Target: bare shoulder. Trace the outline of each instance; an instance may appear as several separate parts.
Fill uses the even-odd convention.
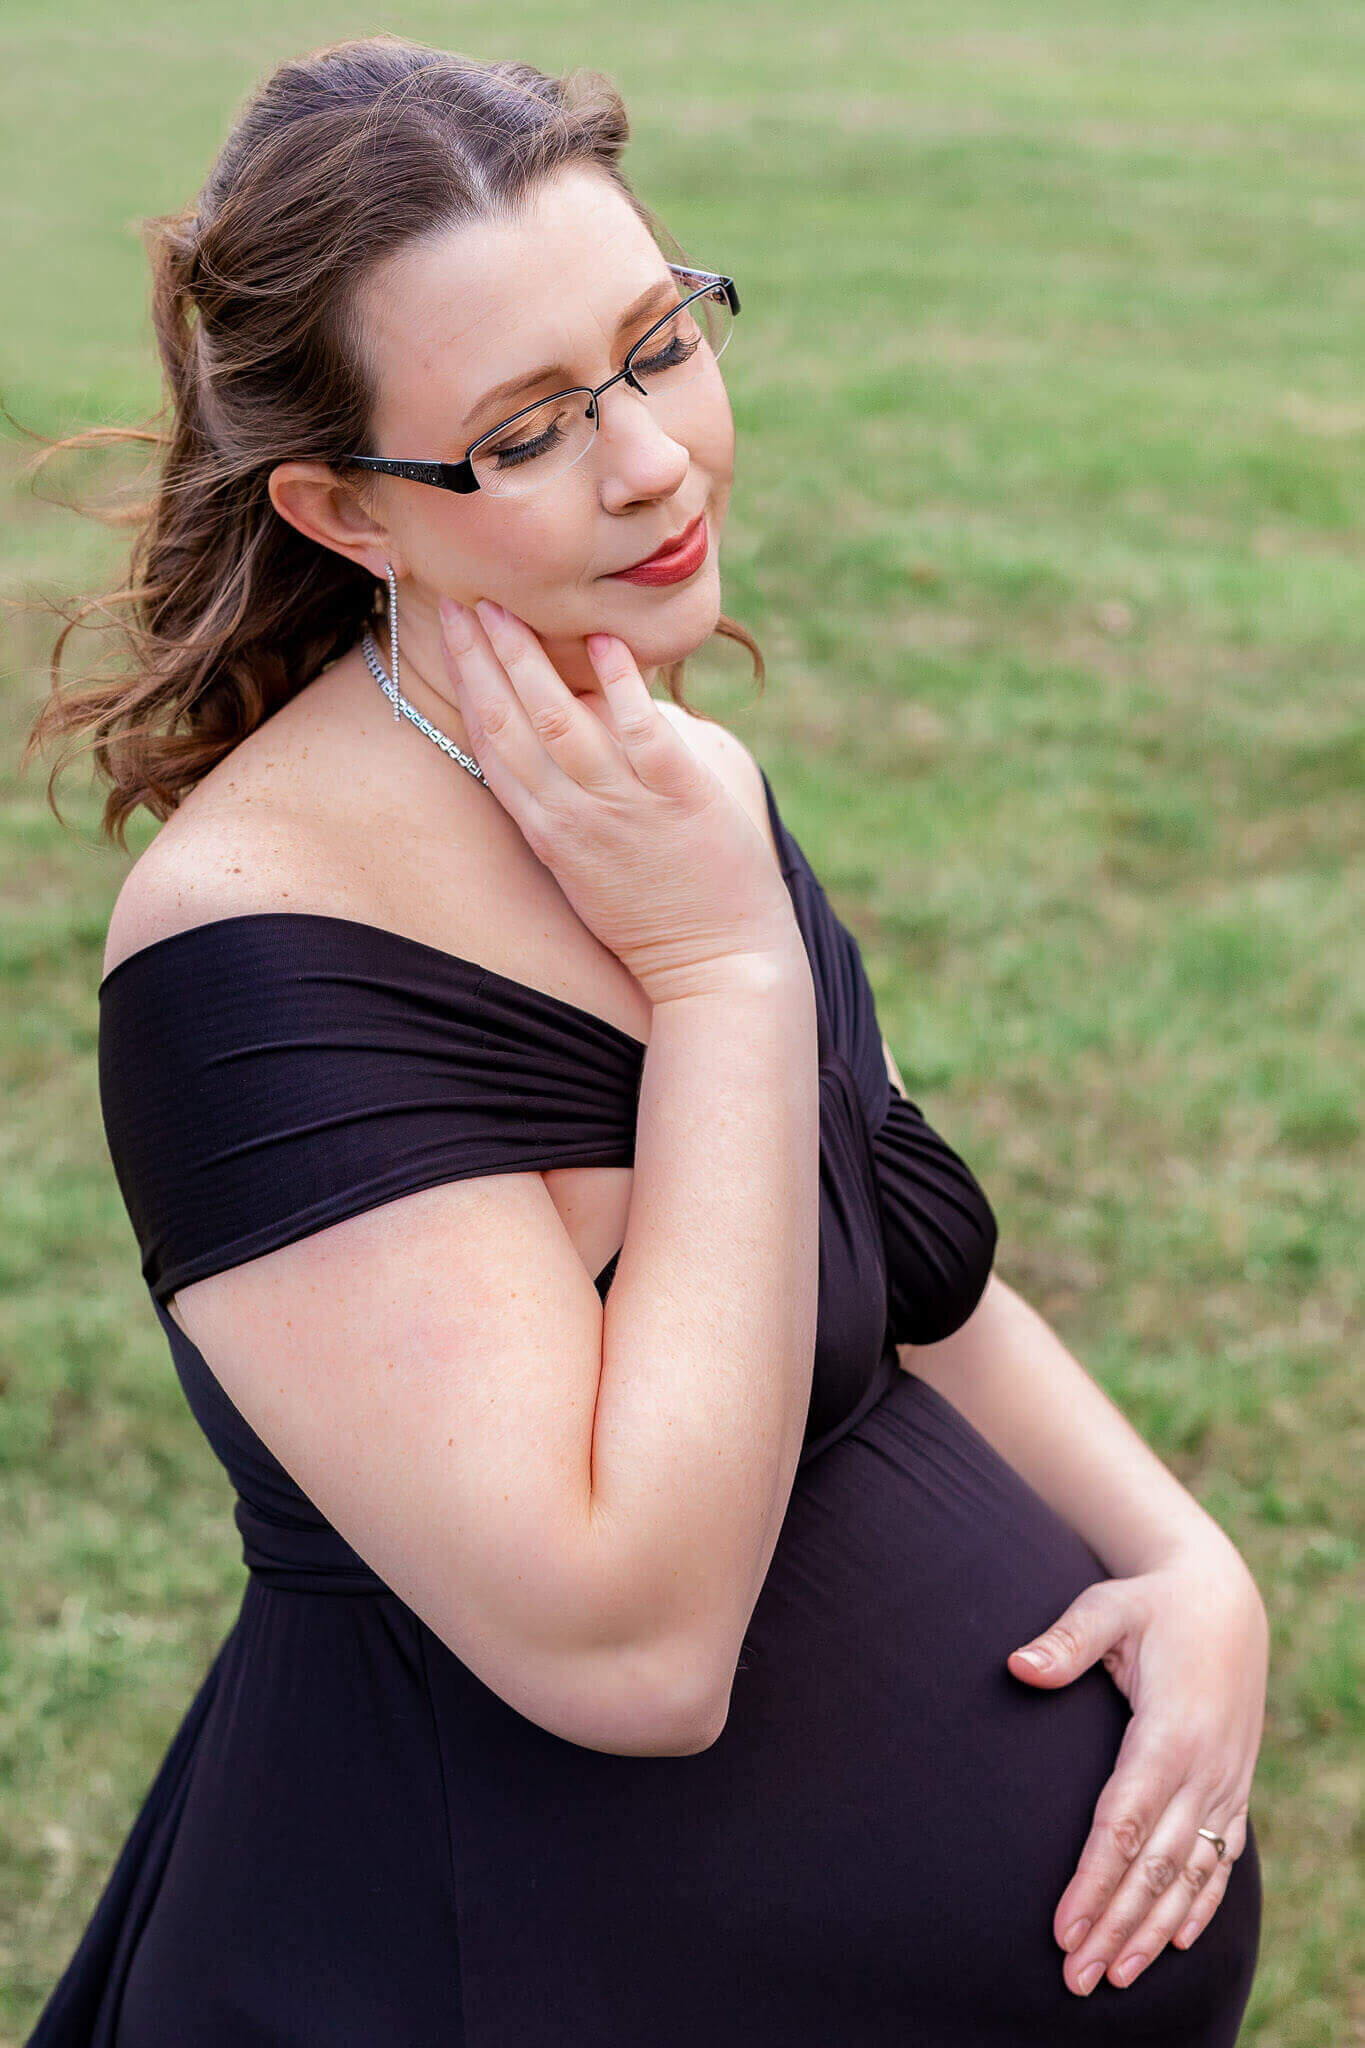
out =
[[[775,862],[778,857],[767,806],[767,801],[759,766],[750,750],[740,738],[718,721],[696,717],[670,699],[659,699],[659,707],[749,813],[771,848]]]
[[[407,760],[404,779],[376,778],[359,742],[369,743],[364,726],[346,717],[297,718],[287,731],[250,736],[189,795],[126,874],[110,916],[102,973],[156,941],[219,919],[283,910],[365,919],[494,964],[502,971],[535,979],[538,963],[554,980],[556,953],[543,960],[546,874],[530,857],[512,822],[490,817],[484,800],[462,805],[463,785],[450,782],[444,761]],[[721,724],[694,716],[668,699],[659,707],[750,814],[776,856],[759,767],[745,744]],[[339,830],[335,792],[339,788],[350,793]],[[568,994],[592,1001],[592,978]],[[523,902],[528,917],[508,919],[506,906]],[[401,862],[386,861],[382,848],[402,847]],[[417,872],[426,878],[422,892],[408,886]],[[355,724],[356,743],[337,738]],[[609,1008],[612,997],[602,988],[596,998]],[[391,738],[382,728],[376,746]]]
[[[343,660],[234,746],[191,790],[126,874],[110,916],[103,968],[107,975],[121,960],[164,937],[220,919],[266,911],[299,910],[354,917],[366,915],[369,893],[365,848],[383,841],[399,818],[382,814],[369,759],[375,747],[370,730],[357,724],[343,696],[349,663]]]
[[[172,831],[170,820],[125,876],[110,916],[103,965],[105,976],[126,957],[163,938],[217,919],[288,907],[291,899],[312,909],[328,903],[331,892],[325,851],[303,822],[279,815],[269,819],[219,818],[206,812],[189,828]]]

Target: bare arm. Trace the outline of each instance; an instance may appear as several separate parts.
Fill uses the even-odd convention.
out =
[[[601,1374],[589,1448],[591,1467],[585,1536],[615,1593],[596,1602],[617,1643],[652,1642],[675,1670],[679,1698],[723,1719],[743,1635],[769,1566],[791,1489],[808,1409],[817,1317],[819,1106],[815,1003],[808,963],[797,937],[791,960],[767,984],[660,1004],[653,1015],[639,1106],[634,1176],[625,1241],[604,1311]]]
[[[515,1708],[562,1738],[615,1754],[688,1754],[714,1740],[723,1722],[739,1650],[785,1513],[809,1402],[818,1288],[819,1089],[814,989],[808,960],[779,879],[776,917],[759,953],[654,1006],[642,1073],[631,1202],[614,1284],[604,1306],[538,1171],[460,1177],[386,1202],[180,1289],[172,1312],[234,1404],[328,1521],[471,1671]],[[173,871],[124,891],[109,962],[187,923],[273,906],[269,893],[246,890],[271,864],[235,861],[241,876],[185,900]],[[291,848],[290,876],[306,872]]]

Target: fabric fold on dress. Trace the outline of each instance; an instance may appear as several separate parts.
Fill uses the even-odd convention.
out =
[[[225,918],[170,935],[120,962],[102,982],[99,1057],[101,1102],[110,1155],[141,1250],[143,1278],[160,1304],[189,1284],[403,1194],[479,1174],[632,1163],[643,1046],[605,1019],[387,928],[317,913],[266,913]]]
[[[983,1295],[992,1270],[998,1241],[998,1224],[985,1193],[967,1166],[931,1129],[918,1106],[890,1086],[887,1112],[871,1139],[877,1167],[876,1183],[888,1253],[888,1330],[893,1343],[928,1345],[953,1333],[965,1323]]]

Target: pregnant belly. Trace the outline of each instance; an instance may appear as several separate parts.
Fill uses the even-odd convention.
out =
[[[1052,1926],[1131,1712],[1102,1665],[1052,1693],[1013,1679],[1004,1660],[1106,1571],[1097,1557],[934,1387],[904,1373],[853,1430],[799,1471],[777,1549],[747,1634],[724,1731],[712,1748],[688,1758],[619,1758],[576,1748],[525,1722],[447,1659],[432,1667],[443,1709],[467,2014],[507,2048],[538,2041],[554,2010],[574,2019],[568,2035],[598,2044],[731,2048],[1061,2048],[1072,2040],[1222,2047],[1235,2041],[1255,1965],[1260,1923],[1259,1861],[1252,1831],[1217,1914],[1188,1952],[1167,1947],[1127,1990],[1102,1982],[1087,1999],[1067,1989]],[[515,1969],[516,1954],[537,1958],[530,1978]]]

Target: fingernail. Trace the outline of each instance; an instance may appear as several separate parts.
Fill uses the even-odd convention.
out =
[[[1098,1959],[1086,1966],[1077,1979],[1078,1990],[1084,1995],[1088,1995],[1094,1988],[1105,1968],[1104,1959]]]
[[[1145,1955],[1135,1954],[1125,1959],[1115,1972],[1115,1982],[1126,1988],[1146,1965],[1148,1959]]]
[[[1181,1928],[1177,1938],[1182,1944],[1186,1944],[1193,1940],[1198,1931],[1199,1923],[1196,1919],[1191,1919]]]
[[[1068,1953],[1076,1951],[1092,1924],[1091,1919],[1085,1918],[1073,1923],[1063,1936],[1062,1945]]]
[[[472,639],[466,607],[445,597],[439,600],[439,611],[448,644],[454,652],[464,651],[471,645]]]
[[[494,601],[486,599],[480,599],[474,607],[485,624],[501,625],[507,617],[503,607]]]
[[[1015,1655],[1021,1660],[1038,1669],[1045,1669],[1050,1661],[1046,1654],[1034,1649],[1016,1651]]]

